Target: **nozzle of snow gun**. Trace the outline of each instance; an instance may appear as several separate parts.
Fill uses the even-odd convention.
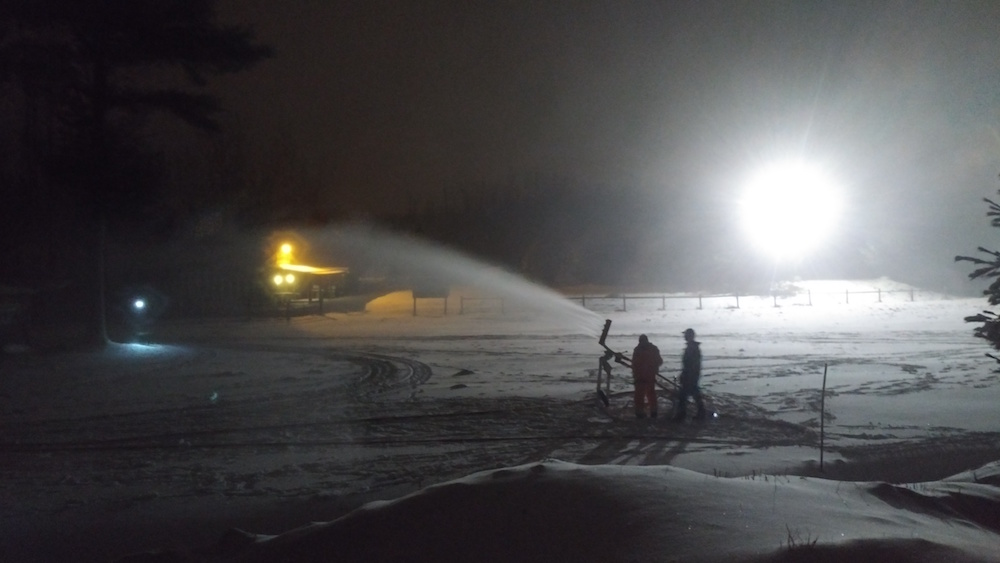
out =
[[[608,318],[605,323],[599,339],[599,344],[603,347],[607,347],[605,343],[609,332],[612,321]]]

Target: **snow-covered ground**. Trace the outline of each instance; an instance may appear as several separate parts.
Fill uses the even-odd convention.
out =
[[[876,280],[802,283],[785,297],[717,297],[675,296],[623,300],[589,293],[586,309],[539,289],[524,300],[480,290],[475,302],[472,290],[453,290],[446,313],[441,300],[419,300],[404,291],[373,300],[364,313],[336,313],[285,320],[178,322],[155,327],[149,345],[115,345],[100,354],[7,354],[0,364],[0,525],[5,561],[107,561],[146,551],[171,551],[163,560],[252,561],[798,561],[827,560],[1000,561],[1000,375],[963,318],[982,310],[986,300],[947,298]],[[629,374],[616,365],[608,409],[595,398],[600,328],[612,319],[607,345],[628,354],[642,332],[665,354],[664,376],[676,374],[686,327],[695,328],[704,354],[703,388],[718,418],[703,423],[632,419]]]

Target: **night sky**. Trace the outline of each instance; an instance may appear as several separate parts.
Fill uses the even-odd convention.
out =
[[[297,157],[319,179],[329,200],[351,209],[378,211],[442,199],[446,189],[495,190],[527,179],[556,177],[603,187],[622,198],[638,189],[668,206],[731,206],[749,172],[771,159],[792,156],[814,160],[833,170],[846,191],[850,236],[898,254],[899,265],[936,270],[934,284],[961,280],[968,268],[950,261],[994,240],[981,199],[995,195],[1000,167],[997,103],[1000,87],[1000,4],[993,2],[838,1],[834,2],[547,2],[479,0],[424,2],[293,0],[225,0],[219,6],[222,21],[254,27],[261,41],[275,47],[277,55],[250,72],[219,81],[225,102],[259,150],[277,136],[294,145]]]

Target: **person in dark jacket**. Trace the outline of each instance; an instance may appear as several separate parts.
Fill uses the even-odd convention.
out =
[[[647,335],[643,334],[639,336],[639,344],[634,348],[631,363],[635,389],[634,396],[635,414],[637,418],[644,418],[648,415],[652,418],[656,418],[658,413],[655,386],[655,379],[659,368],[663,361],[658,348],[649,341]]]
[[[706,417],[705,407],[699,385],[701,370],[701,358],[700,343],[695,340],[695,331],[689,327],[683,332],[686,343],[686,347],[682,357],[682,368],[679,380],[679,388],[676,411],[672,420],[683,421],[686,415],[686,404],[689,397],[694,399],[698,410],[693,418],[700,420]]]

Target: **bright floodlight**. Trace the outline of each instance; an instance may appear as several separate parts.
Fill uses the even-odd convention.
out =
[[[819,168],[800,162],[785,162],[772,165],[760,171],[748,184],[742,203],[743,224],[754,244],[777,260],[801,257],[829,235],[833,229],[840,211],[840,203],[836,186]]]
[[[140,298],[138,298],[133,301],[133,308],[137,311],[141,311],[145,308],[146,304],[144,299]]]

